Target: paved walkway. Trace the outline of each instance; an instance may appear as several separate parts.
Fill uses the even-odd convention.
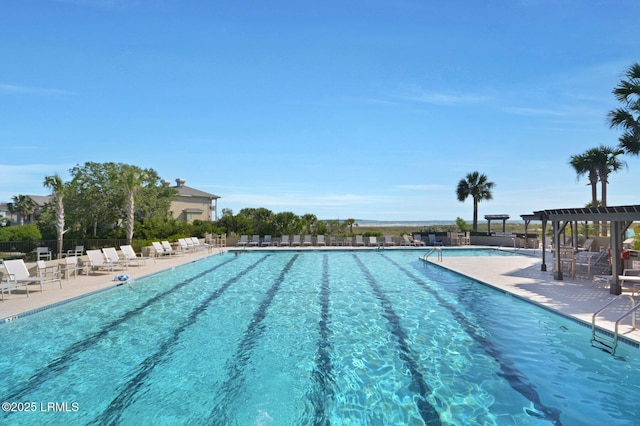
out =
[[[610,294],[607,285],[584,279],[566,279],[559,281],[553,280],[552,266],[548,257],[548,272],[541,272],[541,252],[537,251],[529,251],[528,256],[465,257],[444,257],[440,263],[435,256],[430,256],[429,261],[517,296],[546,307],[590,325],[593,313],[606,303],[616,297]],[[45,284],[45,292],[40,292],[37,285],[30,286],[29,298],[23,291],[13,291],[11,295],[5,295],[6,302],[0,302],[0,321],[11,319],[21,314],[43,308],[50,305],[120,284],[112,280],[117,274],[128,274],[133,280],[219,253],[220,249],[209,252],[205,250],[180,256],[166,256],[147,261],[143,266],[130,266],[127,270],[105,271],[96,272],[62,281],[63,289],[56,283]],[[616,320],[631,307],[630,297],[624,296],[617,301],[596,320],[597,325],[613,332]],[[640,331],[631,329],[631,319],[627,318],[621,324],[619,330],[621,336],[636,342],[640,342]],[[421,247],[412,249],[421,256],[429,248]],[[343,247],[323,247],[322,249],[346,249]],[[295,250],[309,250],[310,248],[295,247]],[[351,248],[365,251],[373,248]],[[238,248],[230,247],[223,250],[233,250]],[[264,250],[262,247],[248,250]],[[632,294],[627,290],[625,294]]]

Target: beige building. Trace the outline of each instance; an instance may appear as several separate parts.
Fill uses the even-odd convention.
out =
[[[171,204],[170,210],[174,218],[190,223],[195,220],[210,221],[217,221],[217,201],[220,197],[216,195],[205,192],[189,187],[185,185],[185,179],[178,178],[174,187],[178,192],[178,196]],[[170,181],[165,181],[165,184],[169,185]]]

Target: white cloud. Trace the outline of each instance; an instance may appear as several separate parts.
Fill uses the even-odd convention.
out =
[[[43,88],[37,87],[8,84],[0,83],[0,95],[11,95],[15,94],[20,95],[35,95],[40,96],[63,95],[67,95],[72,93],[70,92],[58,89]]]

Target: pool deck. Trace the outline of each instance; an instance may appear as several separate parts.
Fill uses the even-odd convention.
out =
[[[541,250],[519,250],[527,255],[479,257],[444,257],[440,262],[435,255],[430,256],[428,262],[438,266],[446,268],[479,281],[520,298],[530,301],[590,326],[593,313],[616,296],[610,294],[608,285],[591,280],[566,278],[560,281],[553,279],[551,256],[547,256],[547,271],[541,271]],[[45,284],[45,289],[41,293],[38,285],[29,285],[29,298],[23,290],[14,290],[11,295],[5,294],[5,301],[0,303],[0,322],[14,320],[20,317],[75,298],[123,284],[113,280],[119,274],[128,274],[132,282],[143,277],[224,252],[242,250],[236,246],[208,251],[203,250],[178,256],[163,256],[139,266],[131,265],[126,270],[96,271],[88,275],[80,274],[67,280],[62,277],[62,289],[58,282]],[[631,297],[625,296],[613,303],[610,308],[596,318],[596,324],[604,330],[614,331],[615,321],[631,307]],[[298,250],[378,250],[370,247],[305,247],[283,248],[266,247],[262,248],[251,248],[246,250]],[[629,316],[620,323],[619,329],[620,337],[640,344],[640,331],[631,328],[631,320]],[[430,248],[387,247],[386,250],[407,249],[415,251],[417,258],[423,256]],[[631,295],[630,289],[623,289],[623,294]]]

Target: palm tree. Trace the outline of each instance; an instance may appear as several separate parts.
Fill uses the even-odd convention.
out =
[[[474,209],[473,216],[473,231],[477,231],[478,213],[478,202],[485,200],[491,200],[493,196],[491,191],[494,187],[496,183],[488,181],[487,176],[476,171],[467,174],[466,179],[461,179],[458,183],[456,192],[458,201],[463,202],[470,196],[473,198],[473,205]]]
[[[601,196],[602,206],[607,206],[607,191],[608,177],[610,173],[615,172],[627,166],[624,161],[618,159],[617,156],[623,154],[623,150],[601,145],[597,149],[597,160],[598,176],[601,183]]]
[[[133,239],[135,215],[135,196],[147,177],[146,171],[142,170],[137,167],[124,165],[121,180],[123,186],[127,197],[126,210],[126,221],[127,225],[126,234],[126,238],[127,244],[131,244]]]
[[[12,203],[8,206],[9,212],[18,214],[20,218],[20,225],[24,225],[24,218],[32,214],[36,210],[36,205],[32,198],[26,195],[20,195],[12,197]]]
[[[622,80],[613,92],[617,100],[623,104],[623,106],[609,112],[607,116],[611,128],[622,128],[624,132],[619,139],[620,143],[619,146],[627,153],[634,155],[640,154],[640,63],[635,63],[627,69],[625,73],[627,80]]]
[[[56,225],[58,249],[58,258],[60,258],[63,250],[63,236],[66,231],[64,229],[65,224],[64,209],[64,205],[63,201],[66,189],[59,175],[55,173],[55,175],[46,177],[43,183],[44,187],[48,188],[52,190],[52,200],[54,204],[56,215]]]
[[[353,234],[353,225],[355,224],[356,220],[353,218],[347,218],[344,223],[348,226],[349,226],[349,233],[352,234]]]
[[[593,148],[582,154],[571,156],[569,163],[574,169],[576,171],[578,180],[587,173],[588,175],[592,197],[591,206],[595,207],[599,205],[599,202],[597,196],[598,171],[597,158],[597,153],[595,148]],[[599,235],[599,222],[594,220],[594,228],[596,235]]]

